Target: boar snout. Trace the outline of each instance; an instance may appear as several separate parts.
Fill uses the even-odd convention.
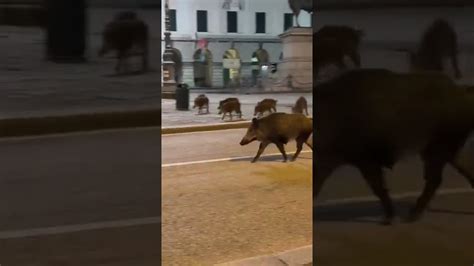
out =
[[[252,142],[258,138],[254,137],[252,137],[247,135],[245,136],[244,136],[240,142],[240,145],[243,146],[248,144]]]
[[[250,141],[248,141],[245,137],[240,141],[240,145],[242,146],[246,145],[250,143]]]

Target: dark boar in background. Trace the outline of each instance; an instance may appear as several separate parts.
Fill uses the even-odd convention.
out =
[[[194,103],[193,109],[197,107],[198,107],[198,114],[201,114],[202,112],[202,108],[203,110],[205,106],[207,111],[206,113],[209,113],[209,99],[203,94],[201,94],[195,98]]]
[[[303,147],[303,143],[306,143],[312,150],[312,145],[308,141],[309,136],[312,134],[313,130],[312,120],[301,114],[273,113],[265,117],[259,119],[253,118],[252,122],[247,131],[245,136],[241,140],[240,145],[246,145],[256,140],[260,141],[260,145],[257,153],[252,163],[256,162],[266,148],[270,143],[274,143],[282,154],[285,162],[287,161],[287,156],[284,147],[290,140],[296,140],[297,150],[292,159],[292,161],[296,160]]]
[[[107,23],[102,34],[103,36],[103,45],[99,52],[99,56],[103,56],[111,50],[116,50],[118,60],[115,69],[117,73],[125,71],[125,60],[132,55],[134,46],[140,50],[139,54],[142,56],[142,71],[148,71],[148,42],[149,38],[148,27],[145,22],[137,18],[135,13],[129,11],[127,12],[122,12],[116,15],[113,21]]]
[[[277,100],[271,99],[265,99],[257,103],[254,110],[254,116],[263,116],[264,113],[268,111],[269,112],[274,112],[278,111],[276,109]]]
[[[314,140],[316,146],[313,195],[315,201],[323,184],[335,169],[344,164],[349,164],[358,168],[376,196],[380,199],[385,213],[382,224],[390,224],[394,216],[393,205],[384,180],[383,168],[392,168],[396,162],[408,154],[419,154],[423,160],[424,170],[425,186],[415,205],[410,211],[408,221],[414,221],[418,219],[441,184],[443,168],[449,163],[459,170],[463,170],[455,159],[457,153],[462,148],[474,126],[474,94],[468,92],[465,88],[458,86],[447,76],[437,72],[405,74],[398,74],[382,69],[366,69],[349,71],[329,81],[315,86],[315,131]],[[472,182],[473,177],[464,171],[459,171]]]
[[[305,111],[306,115],[310,115],[308,114],[307,105],[307,100],[302,96],[297,99],[297,100],[294,107],[292,107],[292,112],[295,113],[299,113],[303,114],[303,111]]]
[[[457,35],[453,27],[444,19],[436,19],[424,32],[419,45],[415,52],[405,49],[397,49],[400,51],[408,52],[409,56],[410,67],[415,71],[422,70],[430,70],[444,72],[443,60],[448,57],[451,64],[456,78],[461,78],[462,76],[458,64],[458,46]]]
[[[232,112],[234,112],[239,115],[239,118],[242,118],[241,105],[239,101],[231,100],[233,101],[228,101],[223,103],[219,110],[218,114],[223,114],[222,119],[222,121],[227,113],[228,113],[230,117],[230,121],[231,120],[233,119]]]
[[[363,32],[348,26],[329,25],[323,27],[315,33],[313,35],[313,42],[315,52],[314,65],[314,77],[316,78],[321,68],[329,64],[336,64],[341,69],[345,69],[346,67],[344,60],[346,55],[350,58],[356,67],[361,67],[361,61],[359,51],[359,46]]]

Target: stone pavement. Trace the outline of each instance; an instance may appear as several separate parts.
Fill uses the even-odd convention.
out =
[[[313,260],[312,251],[312,245],[307,246],[285,251],[277,254],[260,256],[229,262],[215,265],[218,266],[259,266],[263,265],[268,266],[311,266],[313,265],[312,258]]]
[[[136,10],[149,23],[151,35],[150,54],[150,63],[152,70],[148,73],[138,75],[116,76],[114,72],[115,60],[113,52],[106,58],[98,58],[97,52],[102,42],[100,33],[105,25],[119,9],[90,9],[88,13],[88,29],[87,52],[88,62],[83,64],[58,64],[50,62],[44,60],[46,34],[42,29],[31,27],[0,26],[0,119],[10,118],[76,114],[81,113],[120,111],[150,108],[159,108],[161,93],[161,80],[159,71],[161,67],[161,43],[160,39],[161,13],[158,9],[152,10]],[[134,59],[131,64],[140,62]]]
[[[186,126],[193,125],[200,125],[222,123],[228,123],[229,117],[226,116],[225,120],[221,120],[222,115],[218,115],[218,111],[217,108],[220,101],[230,97],[237,97],[241,103],[242,119],[248,120],[253,118],[254,108],[257,102],[265,98],[272,98],[277,100],[277,111],[290,113],[292,107],[300,96],[304,96],[308,103],[308,110],[309,116],[312,116],[312,93],[293,93],[261,94],[250,95],[242,94],[222,94],[224,93],[215,94],[207,93],[206,95],[209,99],[210,103],[209,114],[197,115],[198,109],[192,109],[194,103],[194,99],[199,93],[192,93],[190,95],[189,111],[180,111],[176,110],[176,101],[164,99],[161,101],[162,107],[162,127]],[[238,121],[238,117],[233,118]]]

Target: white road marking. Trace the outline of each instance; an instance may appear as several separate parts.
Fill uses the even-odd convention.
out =
[[[225,129],[211,130],[201,131],[189,132],[177,133],[163,134],[161,135],[163,139],[163,137],[176,136],[188,135],[206,133],[218,133],[224,131],[236,131],[238,130],[242,131],[247,129],[245,128],[232,128],[230,129]],[[207,125],[202,125],[205,126]]]
[[[6,239],[10,239],[41,236],[48,235],[62,234],[101,229],[126,227],[144,225],[159,224],[162,218],[158,216],[156,217],[151,217],[132,219],[111,221],[90,223],[84,224],[73,225],[57,226],[41,228],[26,229],[20,230],[0,231],[0,240]]]
[[[0,240],[42,236],[49,235],[53,235],[71,233],[84,231],[97,230],[112,228],[117,228],[133,226],[159,224],[162,218],[158,216],[156,217],[151,217],[132,219],[99,222],[83,224],[47,227],[43,228],[37,228],[17,230],[0,231]],[[361,197],[356,197],[328,200],[316,205],[319,206],[327,206],[336,205],[353,202],[365,202],[378,201],[377,197],[369,196],[365,196]],[[470,188],[453,188],[451,189],[442,189],[437,192],[438,195],[449,195],[467,193],[473,193],[474,189]],[[421,192],[408,192],[392,195],[392,199],[399,199],[418,196]]]
[[[236,157],[222,158],[206,160],[197,161],[181,162],[176,163],[162,164],[162,168],[166,168],[170,167],[181,166],[189,165],[202,164],[212,163],[219,162],[235,160],[247,159],[251,159],[255,157],[253,156],[242,156],[240,157]],[[274,154],[270,154],[262,155],[260,158],[275,156],[281,155],[281,153],[272,153]],[[313,151],[303,151],[305,150],[301,151],[301,154],[306,153],[310,153]],[[291,155],[295,153],[296,152],[289,152],[291,153],[287,153],[287,155]]]
[[[372,196],[363,196],[359,197],[355,197],[338,199],[327,200],[316,204],[316,206],[331,206],[343,204],[347,203],[362,202],[368,202],[379,201],[378,197]],[[469,187],[461,188],[441,189],[437,191],[436,195],[447,195],[467,193],[473,193],[474,189]],[[401,199],[414,197],[418,197],[421,193],[421,191],[408,192],[391,195],[391,199]]]

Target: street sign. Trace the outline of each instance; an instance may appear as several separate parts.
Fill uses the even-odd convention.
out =
[[[239,69],[240,67],[240,60],[238,59],[223,59],[223,67],[227,69]]]

